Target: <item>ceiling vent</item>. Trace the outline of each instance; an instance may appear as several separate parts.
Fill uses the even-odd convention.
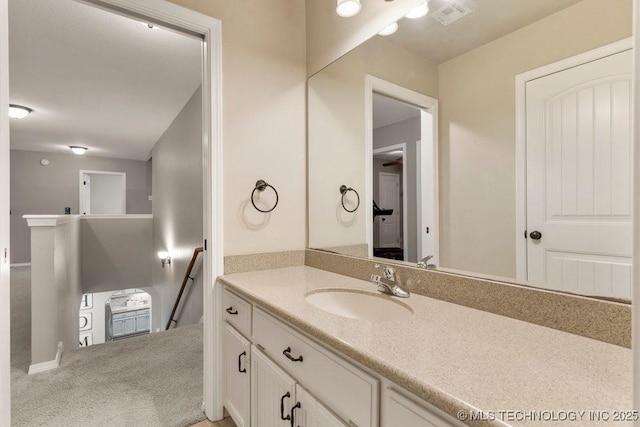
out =
[[[434,12],[430,14],[431,17],[441,23],[442,25],[447,26],[472,12],[472,10],[461,2],[453,2],[442,7]]]

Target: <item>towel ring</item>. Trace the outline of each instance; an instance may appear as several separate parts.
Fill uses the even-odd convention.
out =
[[[263,180],[258,180],[251,194],[251,202],[254,208],[260,212],[264,213],[268,213],[274,210],[278,204],[279,198],[277,190],[274,187]],[[256,191],[262,192],[267,188],[271,188],[275,194],[276,198],[275,204],[271,208],[267,210],[262,210],[255,204],[254,197]]]
[[[354,189],[345,185],[341,185],[339,190],[342,195],[341,199],[341,203],[344,210],[350,213],[352,213],[356,211],[359,207],[360,203],[360,198],[358,192]],[[352,210],[347,209],[345,205],[344,199],[346,195],[349,191],[350,191],[354,192],[357,198],[357,202],[356,207]]]

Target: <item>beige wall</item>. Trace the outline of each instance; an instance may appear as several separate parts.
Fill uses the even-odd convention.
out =
[[[610,0],[605,3],[594,0],[585,0],[577,4],[497,40],[442,64],[439,68],[440,122],[440,184],[441,264],[447,267],[515,278],[515,75],[606,44],[631,36],[631,0]]]
[[[379,37],[374,37],[309,79],[308,103],[309,119],[309,246],[317,248],[357,245],[366,243],[366,221],[372,221],[366,216],[365,165],[365,75],[369,74],[429,96],[437,98],[438,90],[438,74],[437,65]],[[339,188],[342,184],[352,187],[360,193],[361,206],[355,214],[348,214],[341,209]]]
[[[306,229],[305,86],[306,78],[305,55],[305,29],[304,2],[300,0],[272,0],[247,3],[235,0],[208,1],[200,0],[171,0],[175,3],[222,20],[223,60],[223,78],[224,234],[224,255],[301,249],[306,246]],[[280,205],[269,215],[259,214],[250,204],[249,197],[258,179],[264,179],[279,191]]]
[[[348,18],[339,17],[336,13],[336,0],[306,0],[306,19],[307,75],[311,76],[364,42],[388,25],[401,17],[424,0],[397,0],[390,2],[375,0],[361,0],[362,10],[356,16]]]

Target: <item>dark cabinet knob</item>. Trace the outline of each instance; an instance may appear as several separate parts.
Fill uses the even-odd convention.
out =
[[[529,237],[533,240],[540,240],[542,236],[542,233],[538,231],[532,231],[529,235]]]

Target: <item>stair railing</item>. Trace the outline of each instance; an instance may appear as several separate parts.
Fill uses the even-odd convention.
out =
[[[198,256],[203,250],[203,247],[197,247],[195,249],[188,267],[183,280],[180,290],[172,310],[171,315],[166,325],[165,330],[169,330],[172,323],[177,323],[177,321],[174,317],[178,308],[182,296],[187,284],[189,280],[194,281],[196,278],[191,276],[192,271]]]

